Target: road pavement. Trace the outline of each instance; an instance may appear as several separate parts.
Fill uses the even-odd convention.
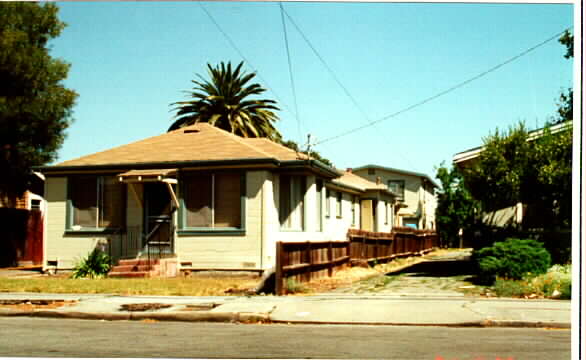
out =
[[[0,318],[0,356],[19,357],[102,358],[268,358],[389,359],[442,360],[505,360],[516,359],[547,360],[552,359],[561,360],[570,359],[570,330],[511,328],[450,328],[438,327],[338,325],[226,324],[144,321],[102,321],[20,318]]]

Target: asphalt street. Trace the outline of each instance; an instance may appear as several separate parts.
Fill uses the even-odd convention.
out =
[[[449,360],[521,360],[570,359],[570,330],[514,328],[456,328],[429,326],[421,327],[401,326],[313,325],[296,325],[276,324],[260,325],[162,322],[150,321],[104,321],[25,318],[0,318],[0,357],[100,357],[183,358],[368,358]]]

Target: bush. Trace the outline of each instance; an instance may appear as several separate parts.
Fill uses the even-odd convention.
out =
[[[562,299],[566,300],[571,298],[571,265],[562,266],[555,265],[550,268],[546,274],[529,276],[521,280],[515,280],[497,279],[494,284],[493,289],[497,296],[502,297],[533,297]]]
[[[473,260],[477,267],[480,283],[491,284],[495,281],[497,277],[508,279],[520,280],[528,274],[534,274],[534,275],[546,273],[551,263],[551,259],[550,255],[540,242],[535,240],[510,238],[503,242],[497,242],[492,246],[481,249],[473,253]]]
[[[109,271],[112,265],[112,259],[107,254],[100,250],[101,249],[96,248],[84,259],[81,260],[74,268],[72,276],[74,278],[97,278],[104,277]]]

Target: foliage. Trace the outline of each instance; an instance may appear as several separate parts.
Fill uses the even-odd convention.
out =
[[[571,265],[564,266],[555,265],[549,269],[547,273],[535,276],[528,276],[521,280],[497,279],[493,287],[493,291],[500,297],[541,297],[561,299],[571,299]]]
[[[74,279],[81,278],[99,278],[105,276],[109,271],[112,265],[112,259],[105,253],[96,247],[92,252],[89,253],[87,257],[81,260],[74,268],[72,276]]]
[[[279,110],[274,100],[260,99],[253,98],[267,91],[257,83],[249,83],[256,74],[241,72],[243,61],[233,70],[230,62],[226,65],[222,62],[214,67],[208,63],[209,80],[204,79],[201,75],[197,75],[202,81],[192,80],[195,85],[192,91],[186,91],[193,100],[175,102],[176,119],[168,131],[175,130],[199,122],[206,122],[240,136],[247,137],[266,137],[272,140],[278,140],[282,137],[274,125],[279,117],[272,110]]]
[[[561,92],[560,96],[557,102],[558,109],[557,110],[557,115],[553,119],[553,124],[558,124],[573,119],[573,88],[569,88]],[[574,52],[574,35],[567,30],[558,41],[566,47],[566,54],[563,56],[567,59],[572,59]]]
[[[497,130],[484,140],[484,149],[472,166],[466,169],[463,174],[465,184],[474,198],[480,202],[484,211],[492,211],[514,205],[519,201],[541,210],[539,225],[544,228],[565,227],[570,226],[571,212],[572,128],[570,123],[561,131],[553,133],[546,127],[541,135],[532,141],[528,141],[528,132],[522,122],[515,127],[509,129],[508,133],[502,134]]]
[[[550,255],[540,242],[530,239],[520,239],[510,238],[503,242],[497,242],[493,246],[484,248],[474,252],[472,258],[477,267],[478,271],[479,279],[481,283],[493,283],[497,277],[520,280],[529,273],[534,274],[542,274],[546,272],[550,266],[551,260]]]
[[[451,247],[459,246],[459,232],[461,228],[465,232],[474,222],[475,215],[478,205],[464,185],[462,175],[458,167],[446,168],[444,162],[437,170],[436,178],[440,179],[441,187],[437,194],[436,222],[439,235],[443,245]]]
[[[302,152],[300,153],[308,154],[307,151],[304,151],[299,149],[299,145],[295,142],[291,140],[280,140],[281,145],[282,145],[293,150],[297,152]],[[328,159],[320,155],[319,153],[311,150],[308,155],[328,166],[333,167],[334,167],[333,163]]]
[[[286,281],[286,288],[285,286],[286,293],[290,294],[301,293],[305,293],[309,291],[309,289],[305,286],[303,284],[299,283],[292,278],[288,278]]]
[[[31,167],[45,164],[54,160],[65,136],[64,132],[72,120],[71,109],[77,96],[75,92],[64,87],[62,82],[67,76],[70,65],[59,59],[55,59],[50,56],[48,42],[59,35],[66,25],[57,18],[58,9],[56,5],[51,3],[40,4],[35,2],[0,2],[0,173],[0,187],[7,195],[18,196],[26,189]]]

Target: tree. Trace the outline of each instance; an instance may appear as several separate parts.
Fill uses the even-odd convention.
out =
[[[462,174],[456,166],[448,169],[443,162],[437,170],[436,178],[440,180],[441,188],[438,192],[437,196],[436,221],[439,235],[443,245],[451,247],[458,246],[460,230],[464,231],[472,226],[474,223],[477,206],[477,202],[472,197],[470,193],[464,185]]]
[[[557,103],[558,108],[556,116],[554,116],[553,120],[553,124],[558,124],[568,120],[573,120],[573,88],[570,87],[562,91],[558,100]],[[574,49],[573,45],[574,43],[574,38],[573,34],[568,31],[566,31],[559,40],[560,43],[566,47],[566,54],[563,56],[567,59],[573,59]]]
[[[1,2],[0,7],[0,174],[0,195],[12,197],[21,195],[26,189],[32,167],[45,164],[54,160],[65,136],[65,130],[72,121],[71,113],[77,94],[73,91],[64,87],[62,82],[67,76],[70,65],[61,60],[52,58],[49,53],[48,42],[59,35],[66,25],[57,18],[58,7],[51,3],[40,4],[31,2]]]
[[[541,135],[528,141],[529,135],[523,123],[519,123],[516,127],[510,128],[507,134],[501,134],[498,130],[484,140],[484,148],[475,163],[464,172],[465,183],[473,197],[481,202],[483,211],[492,211],[522,202],[540,211],[540,226],[546,229],[550,229],[570,226],[571,210],[572,128],[570,123],[560,131],[553,133],[547,126]]]
[[[229,61],[227,67],[222,61],[219,66],[214,67],[208,64],[210,80],[205,80],[202,76],[198,75],[201,81],[191,80],[196,85],[191,92],[187,91],[192,100],[176,102],[170,105],[175,105],[176,119],[168,131],[175,130],[199,122],[206,122],[240,136],[247,137],[266,137],[272,140],[278,140],[282,137],[273,124],[279,119],[273,110],[279,110],[274,100],[251,98],[266,91],[257,83],[249,83],[256,74],[241,72],[243,61],[233,70]]]

